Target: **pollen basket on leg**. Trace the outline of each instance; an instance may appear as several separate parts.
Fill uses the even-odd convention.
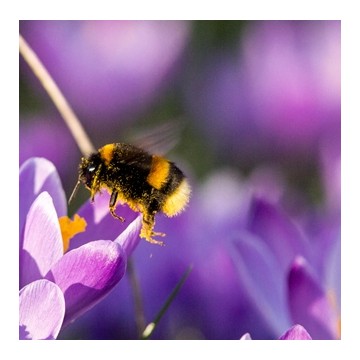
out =
[[[154,155],[152,158],[152,163],[150,172],[147,178],[147,182],[152,186],[158,190],[165,184],[168,177],[169,176],[170,164],[165,158],[158,156]]]
[[[113,158],[115,144],[108,144],[99,149],[99,152],[106,165],[109,165],[110,162]]]

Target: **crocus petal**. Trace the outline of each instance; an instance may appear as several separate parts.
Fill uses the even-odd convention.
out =
[[[126,228],[139,214],[133,211],[126,205],[123,206],[119,204],[116,209],[116,213],[124,218],[125,222],[123,223],[113,217],[109,211],[109,206],[110,196],[107,191],[103,191],[102,193],[95,196],[94,202],[87,201],[78,211],[78,215],[86,219],[87,224],[86,231],[77,235],[71,240],[69,249],[74,249],[89,242],[90,241],[104,239],[115,240]]]
[[[236,251],[234,254],[234,262],[238,270],[241,286],[246,290],[247,294],[263,317],[268,324],[273,327],[274,334],[278,333],[289,326],[289,315],[287,310],[286,297],[285,279],[278,264],[266,244],[256,237],[250,234],[243,233],[234,242]]]
[[[295,325],[285,332],[279,339],[280,340],[312,340],[311,336],[309,334],[303,326],[296,324],[298,325]]]
[[[52,282],[42,279],[31,283],[21,289],[19,299],[19,333],[20,339],[55,339],[60,331],[64,317],[65,311],[65,302],[63,294],[58,286]]]
[[[283,271],[287,271],[293,259],[298,255],[308,256],[306,240],[293,222],[275,206],[262,199],[254,198],[248,217],[248,229],[252,232],[260,237],[272,250],[272,252],[281,266]]]
[[[142,224],[142,216],[139,215],[118,237],[115,241],[116,242],[120,244],[124,250],[128,258],[129,258],[132,253],[140,241],[140,237],[139,235],[141,230]]]
[[[55,282],[64,293],[66,304],[66,313],[64,321],[64,326],[72,321],[95,305],[108,294],[113,287],[118,283],[125,273],[126,263],[126,256],[121,246],[118,244],[109,240],[100,240],[90,242],[78,248],[68,252],[53,266],[51,270],[45,277]]]
[[[23,163],[20,169],[19,192],[20,205],[19,214],[19,218],[20,234],[22,230],[26,219],[26,216],[31,205],[35,199],[41,192],[46,191],[49,193],[53,200],[56,211],[59,217],[66,214],[67,208],[65,192],[63,190],[59,176],[55,167],[52,163],[44,158],[31,158]]]
[[[249,333],[245,333],[240,339],[241,340],[252,340],[252,339]]]
[[[288,279],[289,293],[289,307],[291,312],[292,318],[295,323],[301,323],[311,334],[313,339],[332,339],[336,338],[336,333],[338,324],[335,310],[331,305],[331,301],[313,275],[309,266],[303,258],[298,257],[291,268]]]
[[[63,254],[63,246],[60,228],[57,216],[52,199],[47,192],[42,192],[33,203],[27,215],[24,231],[23,241],[20,245],[20,288],[33,281],[41,278],[50,270],[51,266],[61,258]]]

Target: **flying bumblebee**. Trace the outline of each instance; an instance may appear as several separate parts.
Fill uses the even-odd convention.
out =
[[[112,143],[102,147],[88,157],[83,157],[79,166],[79,178],[69,202],[82,182],[91,194],[91,199],[93,203],[95,194],[104,188],[110,193],[109,210],[113,217],[123,222],[125,219],[115,213],[117,203],[126,204],[134,211],[141,212],[143,216],[140,237],[154,244],[163,245],[164,243],[153,238],[157,236],[166,236],[160,232],[154,232],[155,216],[159,211],[170,217],[175,216],[184,210],[190,198],[191,188],[184,174],[174,163],[159,155],[153,155],[139,147],[123,143]]]

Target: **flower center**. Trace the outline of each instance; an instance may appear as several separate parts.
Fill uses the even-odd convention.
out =
[[[59,218],[59,222],[62,235],[63,243],[63,247],[64,253],[68,250],[70,242],[70,239],[74,237],[77,234],[85,231],[87,224],[84,218],[80,217],[77,213],[76,215],[75,213],[73,221],[69,217],[65,216]]]

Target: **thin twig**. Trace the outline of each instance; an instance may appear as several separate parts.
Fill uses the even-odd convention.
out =
[[[142,334],[142,339],[145,340],[149,339],[155,329],[155,328],[167,310],[184,284],[190,274],[192,270],[192,265],[190,265],[183,275],[182,277],[176,286],[168,297],[157,315],[154,320],[154,321],[148,324]]]
[[[41,62],[38,57],[20,34],[19,36],[19,48],[21,54],[41,83],[54,103],[68,127],[81,151],[84,156],[88,156],[95,151],[94,147],[75,114],[51,76]]]
[[[132,259],[129,259],[127,264],[128,274],[131,286],[133,292],[135,312],[135,319],[136,325],[138,332],[139,338],[141,337],[146,326],[146,322],[142,300],[141,288],[136,275],[134,264]]]

